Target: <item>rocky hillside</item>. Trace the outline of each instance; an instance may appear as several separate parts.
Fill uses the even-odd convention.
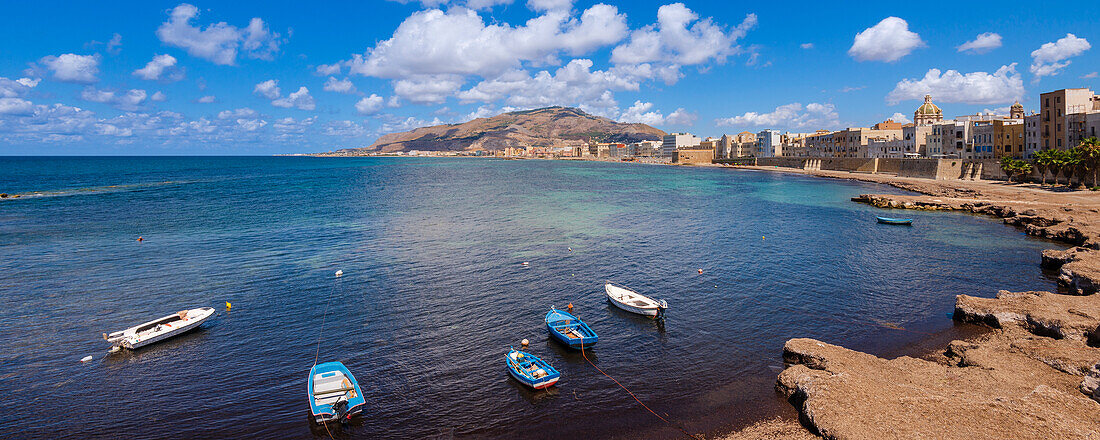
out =
[[[357,151],[370,152],[390,152],[414,150],[437,151],[482,150],[499,150],[509,147],[542,146],[551,147],[578,145],[592,140],[600,142],[634,142],[642,140],[658,140],[666,133],[649,125],[637,123],[620,123],[607,118],[591,115],[575,108],[561,107],[548,107],[539,109],[511,112],[487,118],[480,118],[460,124],[449,124],[418,128],[407,132],[387,134],[379,138],[371,146]],[[350,152],[357,150],[344,150]]]

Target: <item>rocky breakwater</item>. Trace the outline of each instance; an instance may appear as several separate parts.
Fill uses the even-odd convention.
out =
[[[909,357],[885,359],[811,339],[791,339],[784,346],[784,360],[788,367],[779,375],[776,386],[799,411],[801,424],[822,437],[833,439],[919,438],[958,439],[990,438],[1007,439],[1100,438],[1100,295],[1096,294],[1100,276],[1100,212],[1100,197],[1061,199],[1056,193],[1045,199],[1040,192],[998,188],[995,195],[967,188],[954,188],[936,183],[913,189],[927,195],[862,195],[852,200],[884,208],[964,211],[995,216],[1029,233],[1077,246],[1069,249],[1044,251],[1041,265],[1057,271],[1065,293],[1000,291],[994,299],[957,295],[954,320],[989,326],[992,331],[967,341],[952,341],[946,349],[920,359]]]

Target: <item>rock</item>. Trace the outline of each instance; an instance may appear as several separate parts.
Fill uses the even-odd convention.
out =
[[[1100,298],[1059,295],[1048,292],[1021,292],[1015,293],[1002,290],[993,298],[982,298],[958,294],[953,319],[963,322],[983,323],[996,328],[1003,328],[1011,324],[1017,324],[1037,335],[1058,338],[1067,338],[1085,341],[1095,334],[1100,323]]]
[[[1098,363],[1092,367],[1080,384],[1079,389],[1086,395],[1099,402],[1100,402],[1100,363]]]
[[[820,439],[820,437],[813,435],[804,428],[795,420],[788,420],[777,418],[776,419],[761,421],[732,434],[719,438],[719,440],[808,440]]]
[[[0,198],[8,198],[9,196],[9,194],[5,193],[0,193]]]

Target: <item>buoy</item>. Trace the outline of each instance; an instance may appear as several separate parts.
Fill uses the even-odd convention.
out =
[[[528,266],[529,264],[530,263],[525,261],[520,264],[523,266]]]
[[[227,301],[225,302],[226,310],[229,311],[230,311],[231,307],[231,303]]]
[[[343,273],[342,270],[339,270],[335,272],[335,276],[337,277],[341,277]]]
[[[567,308],[570,312],[574,308],[572,303],[570,303],[567,306]]]
[[[762,240],[765,240],[766,239],[765,236],[762,236]]]
[[[703,269],[699,268],[701,269],[698,269],[698,273],[701,274],[703,273]]]
[[[81,359],[80,362],[84,363],[93,360],[93,356],[89,355]]]
[[[139,236],[137,239],[138,242],[143,242],[143,237]]]
[[[572,248],[570,247],[568,247],[568,251],[571,252],[572,252]]]
[[[529,340],[525,338],[521,341],[521,345],[525,347],[529,345]]]

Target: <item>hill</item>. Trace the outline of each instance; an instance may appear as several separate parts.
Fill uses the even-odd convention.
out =
[[[345,153],[360,152],[391,152],[415,150],[431,151],[500,150],[509,147],[541,146],[548,147],[571,146],[585,144],[590,141],[628,143],[643,140],[659,140],[666,133],[649,125],[637,123],[620,123],[604,117],[594,116],[575,108],[561,107],[548,107],[539,109],[511,112],[487,118],[479,118],[460,124],[447,124],[418,128],[411,131],[384,135],[367,148],[340,151]]]

